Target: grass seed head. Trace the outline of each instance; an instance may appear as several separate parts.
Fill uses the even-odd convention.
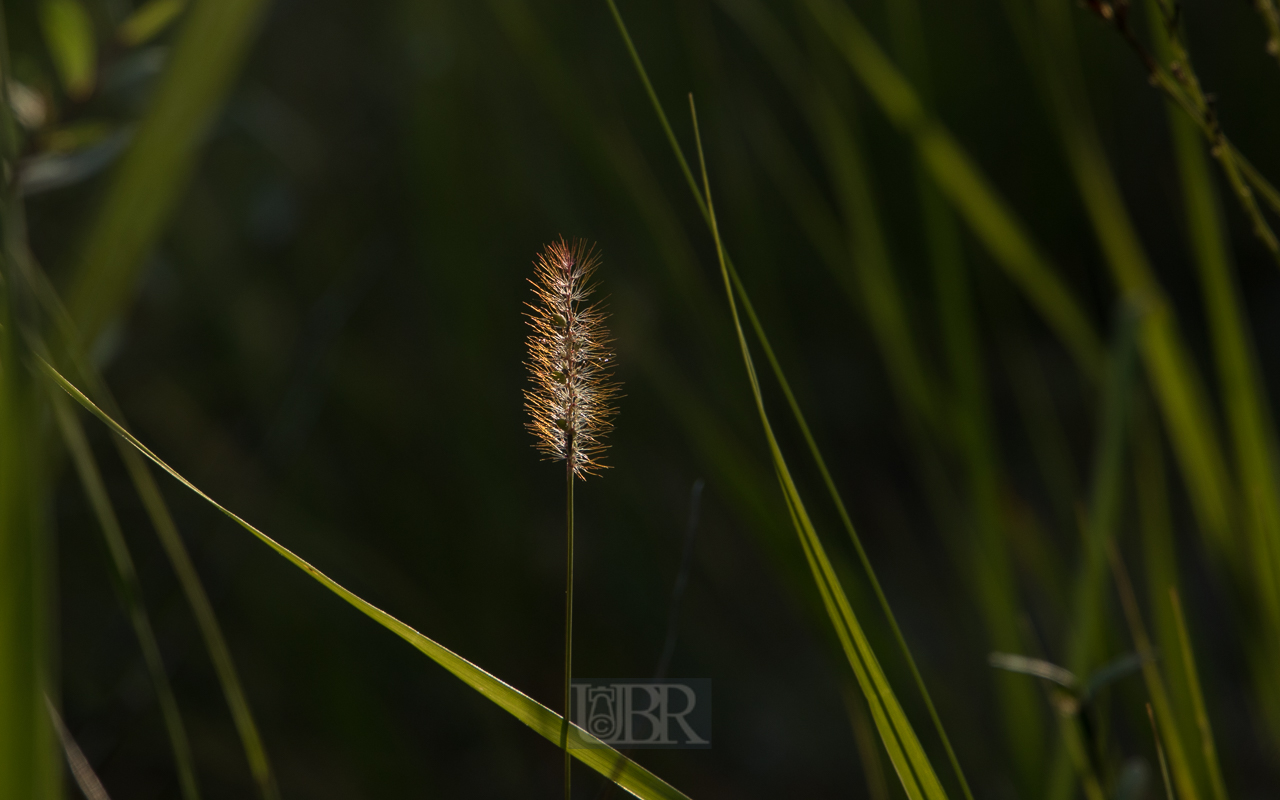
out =
[[[596,287],[591,277],[600,264],[598,252],[581,239],[568,243],[562,238],[546,246],[534,262],[534,301],[530,303],[529,369],[533,387],[525,392],[526,406],[532,419],[526,426],[537,438],[536,447],[551,460],[565,460],[571,473],[579,479],[606,467],[599,461],[607,446],[601,439],[611,429],[619,385],[612,380],[611,368],[615,357],[605,323],[607,315],[601,304],[588,302]]]

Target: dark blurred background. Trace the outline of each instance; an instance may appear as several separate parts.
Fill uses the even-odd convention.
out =
[[[670,606],[698,479],[705,480],[670,675],[713,679],[716,717],[713,750],[641,752],[638,760],[693,798],[877,797],[857,743],[861,701],[820,605],[770,465],[729,316],[714,248],[604,1],[273,0],[131,298],[94,344],[94,354],[139,437],[202,489],[363,597],[553,708],[560,708],[563,584],[563,470],[540,460],[524,427],[524,310],[535,252],[560,234],[598,241],[624,396],[604,475],[579,485],[575,674],[639,679],[653,674],[669,631]],[[793,95],[723,3],[685,1],[619,4],[688,158],[695,158],[685,93],[695,93],[723,235],[803,406],[979,797],[1024,797],[1003,743],[985,632],[963,568],[965,478],[953,455],[930,445],[897,398],[864,312],[823,262],[777,177],[811,174],[817,200],[834,209],[836,193]],[[285,798],[557,796],[561,761],[553,746],[318,585],[166,476],[161,483],[223,624]],[[1080,551],[1073,506],[1086,500],[1097,425],[1097,392],[977,241],[965,238],[1006,513],[1037,536],[1010,534],[1020,598],[1051,659],[1061,655],[1067,592]],[[1052,123],[1000,2],[921,4],[937,112],[1033,232],[1100,330],[1109,335],[1117,300]],[[159,708],[127,617],[114,597],[105,549],[72,469],[61,468],[56,494],[58,662],[65,718],[87,757],[116,800],[175,797],[178,785]],[[1214,375],[1201,294],[1188,249],[1163,104],[1121,37],[1082,6],[1071,5],[1092,108],[1133,217],[1203,375]],[[182,591],[102,426],[86,421],[129,541],[208,798],[250,797],[253,783],[229,713]],[[800,4],[768,3],[859,136],[915,341],[947,385],[937,297],[920,228],[913,155]],[[1228,784],[1237,798],[1268,797],[1280,773],[1254,703],[1230,590],[1202,560],[1178,474],[1169,465],[1184,596]],[[1186,2],[1185,21],[1201,75],[1237,145],[1265,175],[1279,175],[1280,76],[1249,3]],[[114,131],[139,117],[173,34],[129,50],[102,47],[97,89],[81,101],[60,94],[32,7],[7,4],[14,75],[54,98],[58,126],[96,120]],[[942,772],[945,760],[775,383],[764,394],[804,495],[891,678]],[[31,195],[26,203],[32,250],[61,287],[112,174],[111,166],[79,182]],[[1229,194],[1222,192],[1239,279],[1265,375],[1274,383],[1280,277]],[[1148,764],[1148,797],[1162,796],[1139,675],[1115,684],[1111,753]],[[1036,369],[1061,425],[1060,484],[1047,485],[1017,388],[1021,369]],[[859,0],[851,5],[882,42],[890,38],[884,3]],[[84,0],[102,31],[129,12],[128,0]],[[601,779],[580,767],[577,797],[594,796]],[[1133,649],[1116,610],[1112,655]],[[1133,508],[1125,508],[1117,536],[1132,540]],[[886,760],[889,797],[902,796]]]

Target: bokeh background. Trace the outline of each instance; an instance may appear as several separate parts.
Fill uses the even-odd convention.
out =
[[[534,253],[560,234],[598,242],[624,394],[605,474],[579,485],[575,673],[591,677],[648,678],[673,634],[670,674],[715,682],[714,749],[641,752],[639,761],[694,798],[901,797],[823,612],[774,476],[735,338],[712,241],[604,1],[277,0],[262,3],[244,58],[208,122],[122,306],[106,322],[91,351],[139,437],[205,491],[368,600],[555,709],[559,707],[563,585],[563,470],[540,460],[523,425],[525,310]],[[982,373],[958,376],[922,221],[915,156],[802,3],[687,0],[619,4],[687,157],[695,159],[685,94],[694,92],[723,236],[810,422],[979,797],[1040,797],[1050,766],[1029,779],[1012,756],[976,590],[985,578],[967,554],[981,522],[963,448],[920,417],[896,386],[859,273],[866,239],[795,86],[823,91],[859,147],[885,252],[938,409],[958,404],[971,377],[985,393],[1001,523],[1025,630],[1048,660],[1062,660],[1100,415],[1099,391],[970,232],[960,233]],[[556,748],[318,585],[166,476],[160,482],[225,630],[285,798],[552,797],[562,790]],[[1057,122],[1016,34],[1009,3],[920,2],[934,110],[1024,222],[1103,336],[1112,337],[1118,297],[1072,175]],[[96,520],[66,459],[56,460],[49,515],[56,534],[56,673],[66,723],[113,798],[175,797],[178,783],[155,694],[113,582]],[[1089,105],[1136,227],[1222,420],[1202,289],[1192,258],[1164,102],[1117,31],[1082,4],[1069,5]],[[1271,797],[1280,769],[1248,660],[1257,632],[1226,571],[1207,557],[1174,460],[1167,457],[1173,553],[1227,784],[1236,798]],[[44,98],[49,118],[27,138],[27,155],[99,144],[141,120],[192,8],[147,42],[126,48],[112,33],[134,8],[128,0],[83,0],[98,41],[93,87],[76,96],[61,84],[38,2],[5,4],[13,75]],[[208,799],[251,796],[249,768],[188,604],[103,426],[85,417],[134,558]],[[1264,175],[1279,176],[1280,77],[1251,4],[1191,1],[1182,17],[1201,78],[1232,138]],[[879,654],[941,773],[946,762],[776,383],[764,377],[765,398],[813,515]],[[120,166],[110,151],[100,164],[25,197],[31,251],[64,290]],[[1241,296],[1262,372],[1274,397],[1280,275],[1214,166]],[[1116,774],[1146,773],[1139,797],[1163,797],[1140,674],[1129,674],[1102,697],[1107,759]],[[808,68],[798,84],[777,70],[747,12],[763,7]],[[1116,532],[1145,594],[1133,485],[1127,484]],[[1050,750],[1057,736],[1050,705],[1032,677],[1012,676],[1027,687],[1025,715]],[[1134,650],[1117,603],[1108,592],[1104,662]],[[890,50],[894,1],[849,5]],[[692,548],[685,593],[671,612],[685,542]],[[600,779],[581,768],[576,797],[596,797]]]

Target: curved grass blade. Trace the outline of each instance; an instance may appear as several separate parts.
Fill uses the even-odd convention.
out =
[[[144,456],[280,555],[357,609],[406,641],[484,696],[553,743],[559,742],[564,719],[560,715],[346,589],[306,561],[210,497],[171,467],[95,404],[50,364],[41,358],[39,365],[46,376]],[[572,729],[582,745],[569,748],[571,754],[602,775],[613,778],[620,787],[645,800],[689,800],[686,796],[575,724]]]
[[[1276,440],[1273,419],[1246,317],[1223,224],[1220,202],[1196,126],[1171,104],[1165,104],[1183,196],[1189,241],[1199,272],[1218,370],[1218,378],[1245,506],[1249,509],[1244,519],[1252,538],[1250,561],[1256,571],[1257,590],[1269,615],[1273,635],[1258,639],[1259,656],[1271,665],[1262,667],[1258,688],[1264,691],[1275,685],[1271,678],[1280,659],[1275,631],[1280,630],[1280,497],[1274,489],[1280,472],[1275,462]],[[1159,7],[1149,0],[1148,9],[1155,53],[1167,64],[1176,57]],[[1277,710],[1272,708],[1273,727]]]
[[[1138,332],[1141,322],[1137,310],[1121,306],[1115,342],[1110,355],[1094,461],[1089,513],[1084,525],[1086,531],[1084,552],[1073,595],[1070,637],[1066,649],[1066,667],[1078,675],[1088,675],[1094,668],[1105,625],[1107,546],[1114,538],[1123,504],[1123,470]]]
[[[48,713],[62,746],[69,768],[76,783],[87,800],[110,800],[109,796],[78,744],[74,739],[52,702],[46,695],[45,700]]]
[[[996,257],[1058,331],[1087,374],[1097,378],[1099,365],[1096,335],[1045,260],[1034,249],[1028,237],[950,134],[925,112],[911,85],[889,60],[850,10],[832,0],[805,0],[844,53],[854,71],[896,125],[916,142],[936,181]],[[1229,491],[1224,465],[1205,399],[1192,364],[1179,339],[1171,310],[1151,273],[1100,151],[1083,129],[1068,132],[1068,148],[1085,203],[1121,289],[1150,307],[1142,338],[1143,353],[1157,390],[1201,522],[1215,548],[1230,550]],[[1065,115],[1064,126],[1075,125],[1075,116]]]
[[[1027,296],[1088,376],[1097,377],[1101,368],[1102,346],[1091,322],[1028,235],[1019,220],[948,131],[925,110],[912,87],[848,8],[832,0],[806,0],[807,6],[893,124],[913,142],[934,181],[999,264]]]
[[[776,379],[783,391],[793,416],[800,429],[830,496],[853,543],[860,561],[907,663],[956,774],[968,797],[967,782],[931,697],[872,566],[814,438],[746,291],[727,252],[720,246],[719,252],[724,258],[724,269],[742,304],[743,309],[764,352]],[[712,221],[708,206],[681,149],[614,0],[606,0],[622,37],[696,203],[710,228]],[[754,366],[749,365],[749,373],[755,382]]]
[[[1156,662],[1155,655],[1130,578],[1114,542],[1110,540],[1107,544],[1107,553],[1116,587],[1137,653],[1142,659],[1142,669],[1149,696],[1155,712],[1156,721],[1164,739],[1175,783],[1181,800],[1199,800],[1198,787],[1193,775],[1164,679]]]
[[[192,610],[240,739],[254,780],[264,800],[277,800],[279,792],[268,757],[228,646],[211,603],[166,503],[151,473],[139,452],[122,439],[114,438],[114,442]],[[97,399],[108,415],[122,423],[127,421],[98,371],[85,356],[75,327],[43,270],[25,247],[15,259],[23,271],[23,275],[52,324],[56,335],[56,350],[72,368],[76,377]]]
[[[1188,686],[1188,691],[1192,700],[1198,731],[1213,793],[1215,800],[1227,800],[1227,793],[1218,758],[1212,730],[1205,705],[1189,635],[1178,592],[1175,587],[1170,587],[1169,596],[1177,631],[1180,653]]]
[[[137,636],[146,666],[151,678],[169,737],[183,798],[187,800],[198,800],[200,795],[189,741],[144,602],[141,587],[127,543],[83,428],[65,397],[57,392],[49,392],[57,424],[98,522],[108,550],[115,575],[118,594]]]
[[[69,288],[67,306],[87,344],[127,304],[147,255],[157,239],[195,163],[197,152],[212,114],[220,107],[242,62],[267,0],[195,0],[178,30],[168,66],[155,89],[148,110],[115,173],[93,219]]]
[[[735,284],[731,278],[715,215],[693,99],[690,94],[690,106],[708,216],[737,337],[753,392],[755,403],[769,446],[773,463],[799,538],[825,606],[867,701],[880,734],[905,790],[910,799],[942,800],[946,795],[910,724],[898,703],[850,606],[800,497],[770,424],[748,344],[744,334],[735,299]]]
[[[812,131],[836,191],[847,237],[845,242],[831,246],[819,240],[815,243],[829,271],[845,292],[854,308],[861,309],[871,327],[900,403],[920,416],[935,431],[946,435],[938,400],[942,395],[918,347],[895,272],[870,171],[854,118],[843,111],[830,90],[805,69],[800,51],[758,0],[718,0],[718,4],[739,24],[788,89]],[[815,231],[811,224],[801,220],[808,231]]]
[[[1159,734],[1157,729],[1153,711],[1150,703],[1146,703],[1146,708],[1152,730],[1154,741],[1162,776],[1163,783],[1165,787],[1167,800],[1174,800],[1174,796],[1169,774],[1167,762],[1165,758],[1163,749],[1160,743]]]

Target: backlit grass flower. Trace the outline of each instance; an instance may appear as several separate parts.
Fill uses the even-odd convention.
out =
[[[591,278],[601,262],[597,251],[581,239],[568,243],[561,239],[548,245],[535,261],[534,300],[530,305],[529,369],[534,386],[525,392],[527,408],[532,418],[526,427],[538,437],[537,448],[551,460],[565,460],[573,475],[580,478],[604,468],[599,459],[607,446],[601,439],[612,427],[618,388],[610,372],[614,357],[605,323],[607,314],[600,304],[588,302],[596,287]]]

